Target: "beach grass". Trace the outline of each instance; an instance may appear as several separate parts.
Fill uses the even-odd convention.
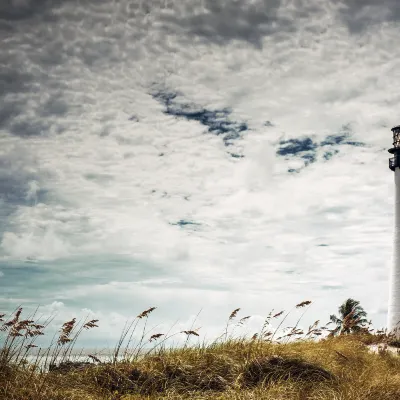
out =
[[[338,334],[335,330],[319,325],[317,320],[306,332],[296,326],[285,330],[285,334],[275,338],[285,319],[285,314],[270,313],[262,329],[258,333],[248,337],[232,337],[226,329],[220,337],[212,342],[190,345],[188,341],[179,347],[163,346],[168,336],[157,332],[147,336],[143,327],[139,335],[133,335],[139,322],[148,319],[154,308],[145,310],[126,326],[109,360],[102,360],[95,355],[88,356],[88,362],[77,362],[72,359],[73,348],[78,338],[85,331],[97,328],[98,320],[90,320],[79,323],[74,319],[63,323],[50,346],[40,351],[35,347],[38,339],[46,332],[47,323],[36,323],[34,316],[24,319],[19,307],[11,316],[1,316],[0,381],[0,399],[14,400],[63,399],[79,400],[122,399],[128,400],[145,399],[204,399],[343,400],[400,400],[400,359],[396,353],[389,352],[385,347],[374,353],[367,346],[379,343],[388,344],[394,337],[384,332],[365,329],[355,334]],[[227,327],[237,319],[238,310],[234,310],[228,318]],[[196,330],[181,331],[188,339],[199,335]],[[30,363],[27,358],[34,350],[36,355]],[[274,329],[270,329],[272,320],[279,321]],[[296,306],[306,307],[309,303],[303,302]]]

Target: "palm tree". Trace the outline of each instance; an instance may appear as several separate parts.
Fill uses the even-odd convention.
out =
[[[356,333],[361,331],[365,329],[365,325],[369,323],[366,318],[367,314],[364,309],[360,306],[360,302],[353,299],[349,298],[338,309],[340,317],[333,315],[330,316],[330,321],[336,324],[336,328],[331,332],[334,334],[343,334]]]

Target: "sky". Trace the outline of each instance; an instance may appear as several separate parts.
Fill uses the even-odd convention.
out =
[[[255,330],[271,310],[288,310],[305,299],[313,302],[303,322],[326,321],[349,296],[360,301],[377,328],[386,325],[389,271],[392,254],[393,220],[393,173],[389,170],[387,149],[392,145],[391,128],[399,123],[400,79],[400,6],[397,0],[372,1],[268,0],[3,0],[0,6],[0,310],[10,311],[21,304],[27,311],[39,306],[44,316],[56,313],[55,324],[75,316],[89,315],[100,320],[98,329],[90,337],[90,344],[114,343],[125,321],[151,306],[157,307],[150,320],[159,330],[200,328],[201,337],[220,334],[232,309],[241,308],[240,316],[251,315],[246,328]]]

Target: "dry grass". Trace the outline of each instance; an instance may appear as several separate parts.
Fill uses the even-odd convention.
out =
[[[307,332],[300,332],[296,325],[277,341],[270,339],[277,333],[268,331],[271,319],[286,318],[284,313],[270,313],[262,330],[252,338],[244,339],[228,337],[228,329],[236,318],[239,310],[232,311],[221,339],[207,345],[190,346],[186,344],[180,348],[168,349],[162,346],[163,340],[174,335],[158,333],[149,334],[144,327],[138,342],[134,342],[132,329],[137,329],[139,321],[143,322],[155,308],[151,308],[138,315],[135,320],[127,325],[116,347],[114,356],[108,363],[100,363],[96,356],[92,356],[93,363],[74,363],[69,361],[73,345],[84,330],[97,327],[95,320],[78,323],[75,319],[64,323],[49,349],[43,355],[42,363],[51,369],[41,369],[38,362],[32,365],[25,362],[26,357],[33,348],[36,338],[45,331],[46,324],[35,323],[33,318],[21,319],[22,310],[18,309],[10,318],[3,321],[0,330],[3,334],[0,351],[0,399],[14,400],[63,399],[79,400],[122,399],[128,400],[145,399],[205,399],[344,400],[400,400],[400,358],[384,350],[377,354],[369,352],[366,344],[394,341],[385,331],[372,334],[365,331],[357,335],[328,336],[332,331],[318,327],[318,322],[311,326]],[[182,332],[190,337],[199,335],[196,329]],[[143,350],[151,342],[154,348],[143,355]],[[117,353],[123,353],[123,359],[117,357]],[[326,336],[313,334],[325,332]],[[243,323],[243,317],[238,323]]]

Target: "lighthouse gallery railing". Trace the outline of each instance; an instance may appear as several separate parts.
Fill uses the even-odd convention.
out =
[[[389,158],[389,168],[393,171],[394,171],[396,167],[400,167],[397,157],[391,157],[393,158]]]

